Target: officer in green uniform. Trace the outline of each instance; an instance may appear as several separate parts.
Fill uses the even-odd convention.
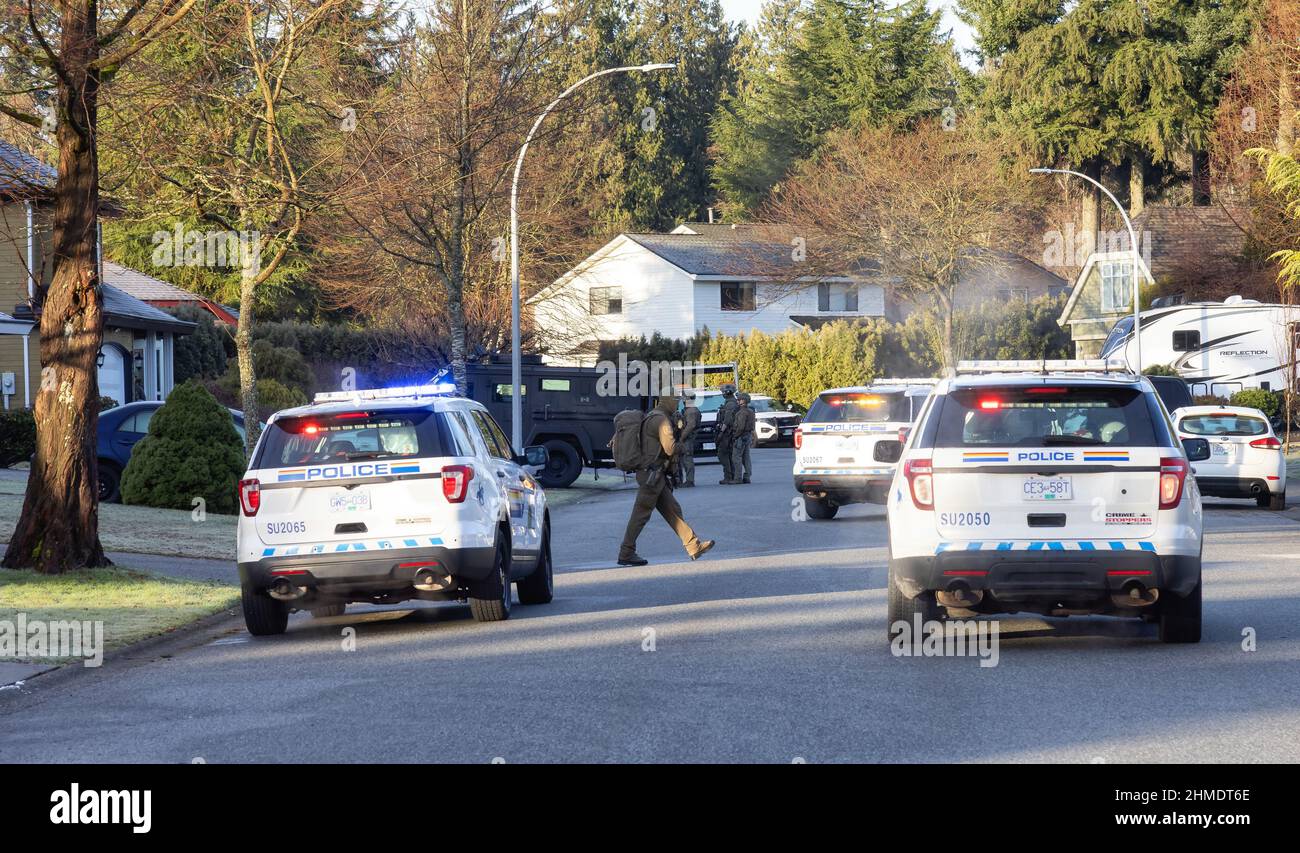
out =
[[[748,393],[743,392],[738,395],[738,406],[731,419],[732,453],[732,478],[729,484],[750,484],[752,469],[750,451],[753,444],[756,415],[750,406],[751,398]]]
[[[714,540],[700,540],[682,515],[681,508],[674,495],[670,479],[676,452],[676,442],[671,418],[677,409],[678,399],[674,396],[662,396],[641,425],[642,457],[655,460],[635,473],[638,489],[617,561],[622,566],[643,566],[648,562],[636,553],[636,543],[640,533],[656,508],[678,536],[691,560],[697,559],[714,546]]]
[[[732,466],[732,443],[733,433],[731,429],[731,420],[738,406],[735,396],[737,388],[734,384],[728,383],[721,386],[724,402],[718,411],[715,423],[715,438],[718,457],[723,469],[723,477],[719,484],[730,484],[734,478],[734,474]]]
[[[701,414],[696,401],[694,391],[686,390],[683,394],[683,407],[679,415],[680,428],[678,437],[679,467],[679,478],[681,487],[694,487],[695,471],[694,448],[695,438],[701,419]]]

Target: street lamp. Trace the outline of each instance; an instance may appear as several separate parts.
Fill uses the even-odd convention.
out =
[[[520,326],[520,289],[517,197],[519,180],[525,155],[532,140],[543,121],[564,98],[586,83],[598,77],[621,72],[645,72],[674,69],[677,63],[655,63],[636,66],[626,66],[607,69],[590,74],[567,88],[538,115],[517,156],[513,176],[510,201],[511,276],[512,284],[512,334],[511,338],[512,356],[511,440],[517,452],[522,446],[521,353]]]
[[[1040,167],[1029,169],[1032,174],[1060,174],[1071,175],[1082,179],[1097,187],[1111,200],[1120,214],[1128,231],[1133,259],[1133,331],[1136,348],[1136,372],[1140,375],[1142,371],[1142,358],[1140,334],[1140,260],[1136,235],[1131,221],[1124,208],[1114,194],[1098,181],[1087,175],[1073,170]]]

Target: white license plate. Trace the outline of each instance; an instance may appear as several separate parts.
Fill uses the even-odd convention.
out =
[[[1226,458],[1232,454],[1232,449],[1229,445],[1223,444],[1215,444],[1211,446],[1213,456]]]
[[[344,494],[330,496],[330,513],[344,513],[368,511],[371,509],[371,499],[369,491],[353,490]]]
[[[703,450],[712,450],[716,449],[715,443],[711,442],[705,442],[701,445]]]
[[[1046,477],[1048,476],[1031,475],[1025,479],[1022,488],[1022,493],[1024,500],[1033,501],[1068,501],[1073,499],[1072,478],[1068,476]]]

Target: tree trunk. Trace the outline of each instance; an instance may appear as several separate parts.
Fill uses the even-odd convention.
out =
[[[1100,223],[1100,193],[1095,186],[1084,182],[1081,204],[1080,227],[1078,237],[1080,251],[1076,254],[1081,266],[1096,249]],[[1080,171],[1097,181],[1101,179],[1101,165],[1099,161],[1089,160],[1082,165]]]
[[[1192,164],[1191,175],[1192,202],[1193,206],[1207,206],[1211,204],[1211,178],[1209,153],[1201,149],[1192,150],[1191,160]]]
[[[1279,117],[1275,145],[1277,151],[1285,156],[1292,156],[1294,148],[1297,105],[1295,99],[1296,75],[1292,73],[1290,64],[1283,60],[1278,89]]]
[[[102,300],[96,257],[98,182],[96,137],[99,72],[90,67],[99,55],[96,3],[64,3],[61,18],[61,56],[64,73],[60,75],[57,94],[59,164],[53,218],[53,279],[41,305],[39,346],[42,380],[36,396],[37,450],[28,478],[23,508],[2,563],[8,568],[31,568],[49,574],[109,564],[98,537],[98,479],[96,450],[98,411],[97,359],[103,336]]]
[[[240,395],[241,407],[244,413],[246,454],[250,459],[260,431],[259,407],[256,386],[257,379],[253,359],[252,342],[252,327],[254,320],[256,271],[247,259],[241,259],[240,311],[235,338],[240,380]],[[250,251],[257,252],[256,247]]]
[[[1129,213],[1130,219],[1135,218],[1143,212],[1145,205],[1145,182],[1146,158],[1140,154],[1133,154],[1129,160]]]

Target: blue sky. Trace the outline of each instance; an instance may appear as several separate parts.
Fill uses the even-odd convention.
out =
[[[944,25],[952,29],[957,46],[963,50],[973,49],[974,45],[971,31],[956,16],[953,12],[954,3],[929,0],[931,8],[944,7]],[[731,20],[753,22],[757,20],[763,0],[721,0],[724,11]]]

